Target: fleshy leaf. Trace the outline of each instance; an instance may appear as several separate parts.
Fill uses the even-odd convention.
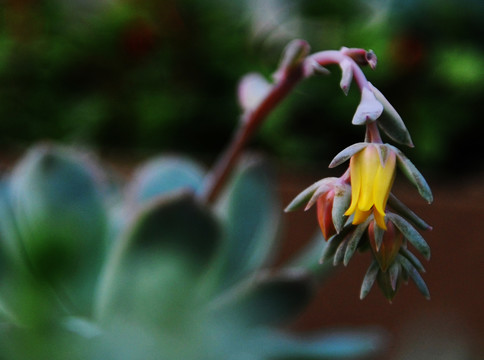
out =
[[[107,217],[102,174],[99,167],[85,154],[67,148],[49,144],[42,144],[31,149],[17,165],[13,171],[10,181],[12,210],[16,221],[20,241],[18,245],[35,275],[49,283],[60,297],[64,299],[67,307],[71,306],[84,315],[91,315],[92,299],[106,250]]]
[[[328,190],[330,189],[330,183],[327,179],[323,179],[315,183],[310,186],[297,195],[285,209],[284,211],[287,212],[297,210],[307,205],[309,201],[315,192],[322,186],[327,186]]]
[[[357,248],[361,238],[366,230],[370,222],[374,218],[370,215],[364,222],[356,226],[353,232],[349,237],[348,242],[345,253],[343,262],[344,266],[347,266],[351,258],[355,252]]]
[[[217,211],[225,227],[225,243],[223,249],[221,272],[223,277],[222,286],[227,286],[255,270],[268,263],[279,232],[279,227],[281,215],[279,201],[269,167],[266,162],[260,159],[254,159],[241,164],[235,174],[235,178],[229,184],[218,205]]]
[[[189,308],[194,300],[195,285],[206,271],[219,247],[220,233],[219,225],[210,211],[195,200],[193,194],[178,192],[167,196],[156,199],[140,208],[130,224],[121,235],[112,248],[105,267],[97,299],[97,316],[103,318],[112,316],[116,312],[128,316],[135,315],[146,322],[170,323],[173,314]]]
[[[148,161],[136,170],[127,191],[128,195],[128,201],[137,204],[145,203],[156,197],[176,190],[185,189],[196,192],[201,188],[203,181],[205,171],[196,163],[186,158],[174,156],[161,156]]]
[[[318,187],[309,200],[305,208],[305,210],[307,210],[315,204],[320,196],[332,189],[333,189],[334,185],[337,180],[337,178],[331,177],[330,178],[326,178],[322,180],[321,186]]]
[[[381,226],[374,226],[374,237],[375,241],[376,251],[379,251],[382,243],[385,232],[386,231],[379,227]]]
[[[402,119],[398,113],[390,103],[379,90],[370,83],[370,87],[374,94],[376,98],[383,106],[384,110],[388,115],[388,117],[384,116],[378,119],[378,124],[385,133],[387,135],[393,140],[401,144],[406,145],[410,147],[414,146],[410,135]]]
[[[361,151],[370,144],[366,142],[360,142],[362,143],[357,143],[350,146],[346,148],[336,155],[329,165],[329,168],[333,168],[343,163],[348,160],[354,155]]]
[[[417,270],[421,272],[425,272],[426,271],[419,259],[412,253],[409,250],[402,246],[400,249],[399,253],[404,257],[408,259],[410,262]]]
[[[430,248],[423,237],[413,228],[413,226],[400,216],[396,214],[388,212],[387,215],[389,220],[393,222],[395,225],[409,242],[427,259],[431,258],[430,257]]]
[[[261,74],[255,73],[251,73],[244,76],[241,80],[238,87],[238,99],[241,106],[244,111],[249,111],[254,109],[258,106],[271,90],[272,86]]]
[[[390,266],[388,270],[389,278],[392,288],[395,292],[397,289],[397,285],[401,269],[401,265],[396,261],[394,261]]]
[[[376,121],[374,120],[378,119],[383,111],[383,106],[376,98],[374,94],[370,88],[364,87],[361,92],[361,98],[360,103],[357,108],[353,117],[352,122],[353,125],[363,125],[369,122]]]
[[[268,350],[267,355],[262,357],[263,359],[286,360],[293,359],[304,360],[327,359],[337,360],[350,359],[368,359],[376,357],[383,345],[384,341],[384,335],[374,330],[368,328],[363,331],[349,330],[340,330],[327,333],[318,333],[308,334],[304,337],[297,337],[286,334],[278,333],[274,333],[272,341],[268,338],[265,344],[273,344]]]
[[[386,145],[394,149],[397,154],[397,162],[401,170],[413,185],[415,185],[421,196],[430,204],[433,200],[433,196],[430,188],[422,174],[418,170],[414,165],[400,150],[393,146]]]
[[[337,248],[333,258],[333,266],[336,266],[342,263],[344,258],[345,253],[348,243],[348,238],[345,238],[340,244]]]
[[[377,276],[380,269],[378,262],[374,259],[368,269],[364,277],[361,288],[360,293],[360,299],[364,299],[367,296],[375,282]]]
[[[353,226],[351,225],[346,225],[342,230],[342,231],[334,235],[329,239],[328,240],[319,260],[320,264],[323,264],[332,257],[335,253],[338,247],[348,234],[353,228]]]
[[[387,272],[379,271],[377,277],[377,282],[381,290],[386,298],[391,302],[395,296],[396,295],[396,291],[393,286],[390,278],[390,274]]]
[[[422,230],[432,230],[432,226],[428,224],[410,209],[394,195],[390,192],[388,200],[388,204],[392,207],[392,209],[396,212],[408,220],[409,220],[416,226]]]
[[[344,183],[340,183],[333,188],[335,193],[333,202],[332,217],[333,223],[336,230],[338,233],[342,230],[347,218],[344,214],[348,208],[350,204],[351,200],[351,188],[348,184]]]
[[[313,296],[316,289],[316,284],[313,277],[310,273],[296,269],[290,269],[286,268],[274,274],[268,271],[259,273],[255,278],[250,278],[246,281],[231,289],[226,293],[221,295],[213,306],[213,310],[219,314],[225,311],[229,314],[236,313],[251,325],[271,325],[280,324],[290,319],[299,314]]]
[[[340,82],[340,86],[343,91],[345,95],[348,95],[349,90],[353,76],[352,63],[350,60],[346,59],[342,61],[339,64],[342,71],[342,77]]]
[[[423,279],[419,273],[413,265],[404,257],[400,255],[399,254],[398,259],[398,260],[405,269],[416,285],[419,291],[428,299],[430,299],[430,294],[428,288]]]

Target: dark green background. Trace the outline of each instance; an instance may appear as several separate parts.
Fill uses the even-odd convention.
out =
[[[428,171],[470,171],[482,166],[481,134],[484,56],[483,28],[484,4],[479,0],[375,1],[342,0],[338,1],[286,0],[272,1],[228,0],[101,1],[9,0],[1,9],[0,38],[0,146],[6,149],[24,147],[41,139],[53,139],[130,153],[166,151],[188,152],[204,159],[213,159],[227,144],[240,113],[235,95],[238,80],[248,71],[258,71],[269,78],[276,67],[285,44],[294,38],[305,38],[315,51],[339,48],[343,46],[373,49],[380,59],[376,71],[365,69],[368,79],[385,94],[403,117],[412,135],[416,148],[405,152],[418,164]],[[338,151],[363,137],[363,129],[349,125],[358,101],[358,94],[354,86],[346,98],[338,87],[340,73],[338,67],[331,67],[332,76],[313,78],[300,85],[287,101],[274,112],[258,134],[252,145],[286,161],[324,166]]]

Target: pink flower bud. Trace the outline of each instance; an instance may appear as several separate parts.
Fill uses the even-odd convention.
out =
[[[317,215],[319,224],[325,240],[327,240],[337,232],[333,222],[333,218],[332,213],[335,193],[334,190],[330,190],[319,197],[317,201]]]

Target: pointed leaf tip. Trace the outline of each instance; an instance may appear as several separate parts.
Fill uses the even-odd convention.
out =
[[[393,140],[399,143],[410,147],[414,147],[414,145],[410,135],[401,117],[395,109],[380,91],[370,83],[369,84],[370,88],[372,91],[375,97],[382,105],[384,110],[389,117],[382,117],[378,120],[378,124],[388,137],[389,136]]]
[[[356,143],[344,149],[334,157],[334,158],[329,165],[329,168],[334,168],[348,160],[354,155],[359,152],[363,150],[370,143],[364,142],[359,142],[361,143]]]
[[[431,255],[430,247],[422,236],[415,230],[413,226],[409,223],[402,217],[394,213],[386,213],[389,219],[400,231],[409,242],[428,260]]]

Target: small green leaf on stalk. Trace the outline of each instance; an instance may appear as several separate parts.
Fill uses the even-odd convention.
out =
[[[430,248],[422,236],[415,230],[411,224],[407,222],[404,218],[396,214],[392,213],[387,213],[389,220],[393,222],[397,228],[401,231],[404,236],[427,260],[430,258]]]
[[[392,285],[388,271],[387,273],[381,271],[378,273],[377,280],[378,284],[384,295],[390,302],[392,301],[396,294],[396,292]]]
[[[379,251],[382,243],[385,232],[385,230],[384,230],[378,226],[374,226],[374,236],[376,248],[377,253]]]
[[[397,285],[400,274],[401,265],[396,261],[394,261],[392,265],[389,267],[388,271],[390,283],[392,287],[392,288],[395,292],[397,289]]]
[[[404,174],[408,179],[417,189],[420,195],[430,204],[433,200],[433,196],[430,188],[422,174],[418,170],[412,162],[398,149],[391,145],[387,145],[394,149],[397,154],[397,162],[399,167]]]
[[[348,238],[345,238],[340,244],[336,250],[333,260],[333,266],[336,266],[342,263],[344,258],[345,251],[348,244]]]
[[[305,211],[312,207],[316,202],[320,196],[332,189],[333,189],[336,180],[338,179],[334,177],[329,177],[331,178],[326,178],[321,181],[321,186],[317,188],[308,202],[305,208]]]
[[[393,210],[405,218],[410,221],[421,230],[432,230],[432,226],[428,224],[410,209],[394,195],[391,192],[388,199],[388,203],[392,208]]]
[[[307,205],[308,202],[311,198],[316,190],[321,187],[326,179],[323,179],[313,184],[307,188],[297,195],[285,209],[284,211],[287,212],[297,210]]]
[[[385,133],[393,140],[401,144],[406,145],[410,147],[414,146],[410,135],[402,119],[398,113],[390,103],[379,90],[370,83],[370,87],[374,94],[376,98],[383,106],[384,110],[389,116],[387,117],[382,117],[378,119],[378,124]]]
[[[334,235],[327,241],[325,248],[324,248],[320,258],[319,263],[322,264],[327,260],[331,258],[335,253],[338,247],[348,233],[348,232],[351,227],[352,226],[349,226],[344,228],[341,232]]]
[[[333,168],[343,163],[348,160],[354,155],[359,152],[363,150],[369,143],[365,142],[361,142],[352,145],[346,148],[336,155],[329,165],[329,168]]]
[[[370,216],[362,223],[356,226],[355,230],[353,232],[350,236],[348,240],[348,244],[346,248],[343,264],[347,266],[351,258],[355,252],[357,248],[361,238],[366,230],[370,222],[374,217]]]
[[[332,214],[332,218],[335,229],[339,233],[343,228],[347,218],[344,214],[348,208],[350,204],[351,198],[351,188],[348,184],[342,183],[334,187],[334,191],[335,193],[333,203]]]
[[[373,260],[373,261],[369,267],[364,277],[361,288],[360,293],[360,298],[361,300],[365,298],[367,296],[371,289],[377,277],[379,270],[380,270],[378,262],[374,259]]]
[[[416,285],[419,291],[428,299],[430,299],[430,294],[428,288],[423,279],[415,267],[404,257],[400,255],[399,254],[398,259],[398,260],[401,264],[403,268],[407,271],[409,275],[412,279]]]
[[[409,260],[412,265],[419,271],[425,273],[426,271],[419,259],[412,253],[407,249],[402,246],[400,249],[399,253],[408,260]]]

